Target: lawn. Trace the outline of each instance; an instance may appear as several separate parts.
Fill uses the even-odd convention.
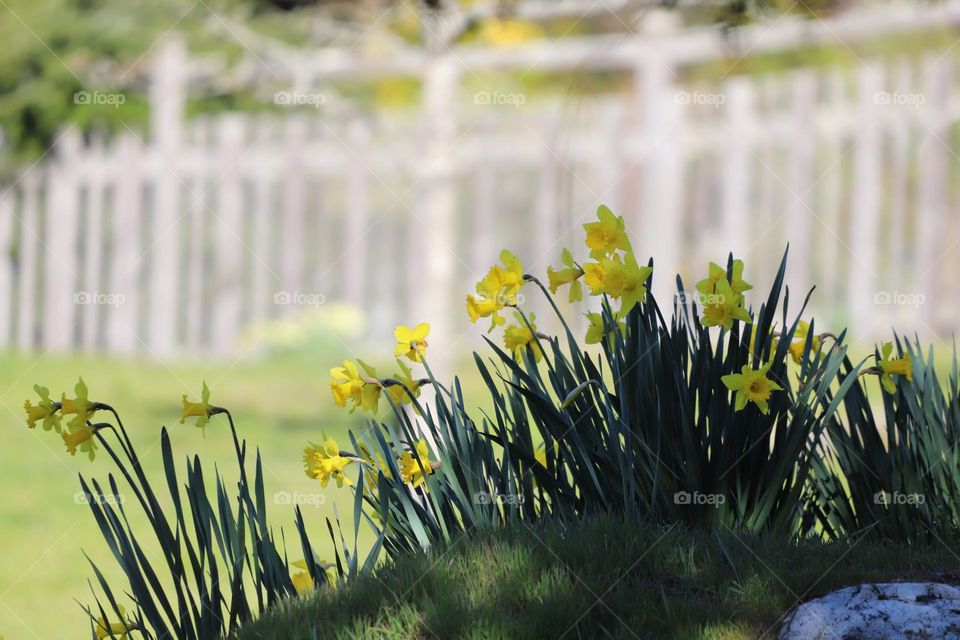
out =
[[[479,532],[427,555],[405,557],[341,588],[327,589],[272,612],[240,633],[239,640],[312,640],[316,638],[381,638],[389,640],[432,638],[492,639],[631,638],[666,640],[740,640],[775,637],[777,621],[796,604],[849,584],[903,580],[960,581],[960,559],[952,549],[942,544],[926,547],[864,541],[790,544],[776,537],[754,538],[728,531],[713,535],[677,527],[658,527],[602,516],[568,528],[551,523]]]
[[[328,361],[288,359],[239,363],[231,367],[219,362],[168,366],[155,362],[79,356],[24,356],[0,355],[0,414],[7,428],[0,458],[0,483],[7,499],[0,501],[0,538],[3,542],[4,560],[0,565],[0,633],[9,638],[83,637],[88,624],[77,602],[93,602],[86,581],[94,576],[83,554],[87,553],[120,588],[124,586],[87,506],[77,499],[79,473],[104,479],[114,468],[106,454],[91,462],[82,456],[70,457],[56,433],[25,428],[23,401],[33,397],[33,383],[45,384],[55,396],[65,390],[71,398],[75,379],[82,375],[90,390],[90,399],[112,403],[127,426],[151,476],[162,488],[159,437],[161,425],[169,426],[176,456],[198,455],[206,462],[217,462],[227,479],[235,477],[236,466],[228,429],[222,417],[213,421],[204,434],[190,424],[179,424],[181,395],[197,397],[204,379],[211,388],[214,402],[233,410],[241,435],[262,451],[267,494],[272,522],[293,534],[293,507],[282,502],[300,502],[321,552],[330,550],[323,521],[337,503],[342,514],[350,514],[350,496],[331,485],[327,490],[304,476],[301,460],[303,447],[308,440],[321,440],[323,434],[344,438],[348,428],[362,428],[361,416],[335,410],[327,388]]]

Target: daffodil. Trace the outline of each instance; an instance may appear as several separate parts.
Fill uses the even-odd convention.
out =
[[[535,314],[529,313],[529,328],[519,312],[514,313],[518,324],[507,326],[504,331],[504,340],[506,348],[511,351],[518,362],[523,363],[524,353],[529,351],[533,356],[536,362],[540,362],[543,352],[536,335]]]
[[[412,397],[419,397],[421,384],[419,380],[413,378],[410,368],[401,360],[396,360],[400,369],[400,373],[394,375],[393,380],[397,383],[386,385],[386,393],[396,405],[412,403]]]
[[[425,439],[421,439],[416,443],[413,453],[409,450],[405,450],[401,455],[398,462],[402,480],[406,483],[416,487],[423,483],[425,475],[431,475],[435,470],[435,465],[439,463],[432,462],[429,458],[429,445]]]
[[[78,450],[87,454],[91,461],[95,459],[96,444],[93,436],[94,430],[85,425],[70,425],[67,430],[60,432],[62,437],[70,455],[76,455]]]
[[[377,415],[379,408],[379,400],[382,386],[377,378],[375,369],[360,360],[355,363],[349,360],[344,360],[341,367],[335,367],[330,370],[331,378],[330,387],[335,403],[344,408],[349,400],[353,403],[352,411],[358,407]],[[361,375],[360,368],[363,368],[365,375]]]
[[[499,313],[504,307],[517,305],[518,295],[524,283],[522,265],[517,257],[505,249],[499,256],[503,266],[494,265],[488,272],[486,276],[478,282],[475,288],[478,297],[469,294],[466,299],[466,306],[471,322],[475,322],[482,317],[491,317],[491,323],[490,330],[505,322],[505,318]]]
[[[348,400],[354,401],[355,405],[359,405],[361,401],[361,395],[364,382],[360,375],[358,367],[355,363],[349,360],[344,360],[341,367],[331,368],[330,373],[332,377],[330,384],[332,394],[336,404],[340,407],[345,407]]]
[[[601,205],[597,211],[597,221],[589,223],[583,225],[586,235],[586,244],[590,251],[590,256],[597,260],[612,256],[618,249],[630,253],[631,245],[625,231],[625,224],[623,218],[615,215],[607,206]]]
[[[569,284],[570,288],[568,298],[571,303],[582,299],[582,287],[579,279],[584,275],[584,270],[576,264],[571,253],[567,249],[563,249],[561,258],[565,268],[556,270],[552,267],[548,267],[547,272],[550,291],[555,295],[559,287]]]
[[[338,487],[342,487],[345,483],[350,486],[352,482],[343,474],[346,467],[356,459],[343,455],[334,439],[327,437],[322,445],[309,445],[304,451],[304,460],[306,475],[310,478],[320,480],[321,486],[326,487],[330,479],[334,479]]]
[[[703,306],[703,313],[702,324],[707,327],[718,326],[728,329],[732,328],[733,321],[738,320],[748,324],[752,322],[750,315],[743,306],[743,298],[733,291],[729,282],[725,279],[720,279],[716,284],[714,293],[705,295],[701,299]]]
[[[423,354],[427,346],[426,338],[429,332],[430,328],[429,324],[425,322],[418,324],[413,330],[404,325],[397,326],[394,331],[394,335],[397,342],[395,350],[395,356],[404,356],[415,362],[420,362]]]
[[[295,588],[300,596],[305,595],[315,590],[315,585],[313,580],[309,573],[307,564],[305,560],[294,561],[293,566],[302,571],[290,575]],[[335,564],[329,564],[319,563],[320,567],[323,568],[327,578],[328,584],[334,584],[337,576]]]
[[[631,253],[627,253],[624,257],[602,258],[596,263],[589,263],[584,266],[585,275],[584,280],[593,295],[607,295],[615,299],[619,299],[621,303],[620,313],[625,314],[632,310],[633,306],[644,299],[646,292],[645,284],[652,272],[652,268],[648,266],[640,267]]]
[[[614,331],[618,329],[623,333],[626,328],[620,313],[615,314],[616,326],[608,328],[604,326],[603,316],[600,312],[594,313],[593,312],[585,314],[589,323],[585,339],[586,344],[596,344],[600,343],[604,336],[612,337]]]
[[[28,400],[23,404],[27,414],[27,426],[32,429],[35,428],[37,422],[42,420],[43,429],[48,431],[54,429],[59,433],[61,430],[59,410],[61,406],[60,403],[51,400],[49,396],[49,389],[39,385],[34,385],[34,389],[40,398],[40,401],[35,406]]]
[[[390,469],[383,457],[379,453],[373,454],[366,445],[361,443],[359,447],[360,456],[364,462],[363,467],[365,482],[364,490],[371,493],[376,487],[378,483],[379,474],[382,473],[385,478],[389,479],[393,477]]]
[[[728,272],[724,267],[712,262],[709,263],[709,274],[707,278],[697,283],[696,288],[699,293],[706,296],[717,293],[716,288],[720,281],[725,280],[729,283],[733,293],[741,297],[744,292],[754,287],[742,279],[744,264],[742,260],[737,259],[733,261],[731,273],[732,278],[728,279]]]
[[[804,353],[806,342],[810,327],[809,323],[801,320],[798,324],[797,328],[794,333],[794,341],[790,343],[789,353],[796,364],[800,364]],[[820,347],[820,336],[814,335],[811,340],[811,353],[817,353]]]
[[[124,640],[128,635],[133,629],[135,623],[128,620],[124,622],[110,623],[102,615],[97,619],[96,628],[96,635],[98,640],[102,640],[107,638]],[[121,620],[125,619],[125,609],[121,606],[117,604]]]
[[[771,364],[765,364],[758,370],[754,370],[748,365],[743,366],[740,374],[730,374],[722,377],[722,381],[729,390],[736,392],[735,406],[737,411],[744,409],[749,401],[755,403],[763,414],[769,414],[769,407],[768,403],[773,391],[784,390],[777,383],[767,377]]]
[[[895,359],[891,359],[894,347],[893,343],[887,342],[882,347],[882,355],[878,362],[878,367],[880,371],[882,388],[888,393],[896,394],[896,385],[892,376],[897,375],[904,377],[908,381],[912,381],[912,359],[909,351],[904,352],[903,357]]]
[[[75,386],[76,399],[67,399],[64,393],[62,394],[60,411],[63,416],[74,414],[74,418],[68,422],[68,426],[75,427],[86,425],[88,420],[98,408],[96,404],[88,400],[88,390],[82,378],[80,378]]]
[[[204,380],[201,395],[201,402],[195,402],[189,401],[186,393],[182,397],[182,412],[180,423],[184,424],[187,418],[196,417],[195,427],[205,429],[210,417],[219,413],[223,413],[225,410],[210,404],[210,391]]]

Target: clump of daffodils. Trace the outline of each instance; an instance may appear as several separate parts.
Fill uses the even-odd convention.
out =
[[[88,388],[81,377],[74,387],[75,398],[67,398],[64,392],[59,402],[51,400],[49,388],[39,385],[34,385],[34,390],[40,398],[36,405],[29,400],[25,401],[24,406],[27,416],[26,421],[28,428],[35,429],[39,422],[45,431],[55,430],[61,437],[70,455],[76,455],[78,451],[86,454],[91,461],[95,459],[97,446],[94,436],[99,430],[111,426],[107,424],[95,424],[90,421],[97,412],[111,407],[102,403],[89,401],[88,396]],[[68,415],[73,417],[64,425],[63,421]]]
[[[304,465],[306,474],[309,478],[319,480],[322,487],[326,487],[331,479],[335,481],[338,487],[350,486],[354,484],[345,473],[350,464],[361,465],[366,476],[366,491],[372,491],[377,481],[377,474],[382,474],[388,478],[392,477],[391,468],[379,454],[372,454],[366,446],[360,445],[360,455],[341,450],[335,438],[327,437],[322,445],[310,444],[304,449]],[[425,477],[432,474],[442,466],[439,462],[430,459],[430,450],[428,442],[422,438],[411,446],[393,454],[394,467],[399,470],[400,480],[414,488],[421,486]]]
[[[610,310],[615,322],[625,317],[633,307],[645,300],[647,292],[646,284],[652,274],[652,267],[639,265],[626,231],[624,219],[602,205],[598,208],[596,221],[584,224],[585,244],[589,252],[590,262],[577,263],[568,248],[561,252],[562,268],[548,268],[547,273],[550,291],[555,295],[561,286],[570,286],[568,300],[572,302],[582,300],[583,284],[592,296],[600,296],[619,303],[619,308]],[[596,344],[615,329],[605,327],[601,313],[588,313],[587,317],[590,324],[585,341],[589,344]]]

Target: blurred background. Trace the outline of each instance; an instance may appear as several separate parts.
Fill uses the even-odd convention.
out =
[[[181,394],[196,396],[206,379],[217,403],[232,408],[242,433],[262,449],[276,525],[291,528],[293,503],[302,505],[319,532],[337,504],[348,514],[350,498],[306,480],[299,462],[305,442],[363,427],[361,417],[334,411],[326,372],[345,357],[389,363],[394,325],[431,321],[430,354],[434,370],[464,374],[467,392],[476,385],[466,364],[485,327],[469,326],[463,298],[505,247],[541,278],[566,247],[582,247],[582,228],[602,202],[625,217],[639,258],[655,260],[654,293],[669,308],[677,272],[689,287],[731,251],[743,258],[758,306],[788,245],[792,313],[815,284],[807,313],[823,331],[851,328],[853,346],[864,351],[896,329],[937,342],[951,342],[960,315],[960,180],[957,147],[960,2],[597,0],[352,0],[0,0],[0,417],[8,426],[0,453],[0,534],[6,553],[0,568],[0,632],[9,639],[83,636],[86,618],[74,601],[88,602],[86,552],[109,575],[116,574],[76,483],[76,473],[106,474],[109,463],[70,458],[56,435],[24,429],[23,401],[36,381],[67,395],[82,374],[94,398],[118,407],[154,473],[159,470],[159,427],[170,425],[179,455],[201,454],[233,473],[226,427],[200,431],[178,423]],[[529,299],[545,332],[555,327],[541,300]],[[574,322],[585,307],[565,305]]]

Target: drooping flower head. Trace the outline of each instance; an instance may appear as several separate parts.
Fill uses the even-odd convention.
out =
[[[416,487],[420,485],[424,482],[425,475],[429,475],[433,474],[435,470],[434,463],[429,458],[429,445],[425,439],[420,439],[415,445],[413,452],[409,450],[405,450],[401,455],[398,462],[402,480],[406,483]]]
[[[61,406],[60,403],[51,400],[49,396],[49,389],[39,385],[34,385],[34,389],[40,398],[40,401],[35,406],[28,400],[23,404],[27,414],[27,426],[32,429],[35,428],[37,422],[42,420],[42,425],[43,429],[48,431],[54,429],[59,433],[61,430],[61,419],[58,413]]]
[[[76,399],[67,399],[64,393],[62,394],[60,411],[63,416],[74,414],[74,418],[67,422],[69,426],[74,427],[86,425],[87,422],[97,409],[96,403],[88,401],[88,390],[82,378],[79,378],[75,388]]]
[[[396,341],[395,356],[404,356],[415,362],[420,362],[423,355],[427,347],[427,343],[426,338],[429,333],[430,326],[427,322],[418,324],[413,330],[405,325],[401,325],[395,328],[394,333]]]
[[[722,381],[729,390],[736,392],[735,410],[739,411],[745,408],[748,402],[753,402],[765,416],[769,411],[768,402],[773,392],[784,389],[766,376],[770,368],[769,362],[756,371],[748,365],[743,365],[741,373],[722,376]]]
[[[93,436],[95,431],[86,425],[70,425],[60,433],[70,455],[76,455],[78,450],[87,454],[92,462],[95,458],[97,446]]]
[[[517,305],[519,292],[524,283],[523,267],[519,259],[509,251],[505,250],[499,255],[503,266],[495,265],[491,267],[486,276],[478,282],[475,288],[477,296],[467,295],[466,306],[471,322],[475,322],[482,317],[491,317],[491,325],[489,331],[505,322],[505,318],[499,313],[504,307]]]
[[[597,262],[584,265],[585,276],[584,280],[593,295],[606,295],[621,301],[620,314],[625,315],[638,303],[642,301],[647,293],[645,284],[652,272],[652,267],[646,266],[640,267],[631,253],[627,253],[622,258],[618,255],[611,258],[602,258]]]
[[[802,360],[810,327],[809,323],[800,320],[794,334],[794,341],[790,343],[789,352],[794,362],[799,365]],[[811,339],[811,352],[815,353],[819,351],[821,339],[820,336],[814,335]]]
[[[588,326],[585,341],[588,344],[599,344],[604,337],[612,337],[614,331],[619,330],[622,334],[626,329],[625,323],[620,313],[613,314],[617,325],[608,328],[604,326],[603,315],[597,311],[585,314],[588,320]]]
[[[518,362],[523,363],[524,354],[529,351],[533,356],[536,362],[540,362],[543,352],[536,335],[535,314],[530,313],[528,318],[529,328],[519,312],[514,313],[517,323],[507,326],[504,331],[504,340],[506,348],[511,351]]]
[[[321,486],[326,487],[330,480],[334,479],[339,487],[353,484],[344,474],[344,470],[355,459],[351,457],[342,455],[337,442],[332,438],[327,437],[322,445],[309,445],[304,451],[304,462],[306,474],[309,478],[320,480]]]
[[[420,381],[413,378],[412,371],[403,361],[398,359],[397,363],[400,369],[400,373],[394,375],[393,379],[401,384],[391,384],[386,387],[386,392],[392,401],[397,405],[405,404],[413,402],[412,397],[419,397],[420,393]]]
[[[912,381],[912,359],[909,351],[904,352],[903,356],[896,359],[892,359],[894,347],[893,343],[887,342],[882,346],[881,355],[878,361],[878,367],[881,372],[881,384],[883,388],[888,394],[896,394],[896,385],[892,376],[897,375],[903,377],[908,381]]]
[[[569,250],[563,248],[561,258],[565,268],[555,270],[553,267],[548,267],[547,272],[550,292],[556,294],[559,287],[569,284],[570,288],[568,298],[571,303],[582,299],[582,287],[579,279],[585,274],[584,270],[576,264]]]
[[[108,622],[103,615],[98,617],[96,625],[96,635],[98,640],[111,639],[126,639],[131,631],[134,630],[135,623],[129,620],[112,623]],[[121,605],[116,605],[122,621],[125,617],[125,610]]]
[[[209,402],[210,396],[210,391],[204,380],[201,395],[201,402],[195,402],[189,401],[186,393],[182,397],[182,413],[180,423],[184,424],[187,418],[193,417],[197,418],[195,425],[198,428],[205,429],[210,417],[217,412],[217,407],[213,407]]]

